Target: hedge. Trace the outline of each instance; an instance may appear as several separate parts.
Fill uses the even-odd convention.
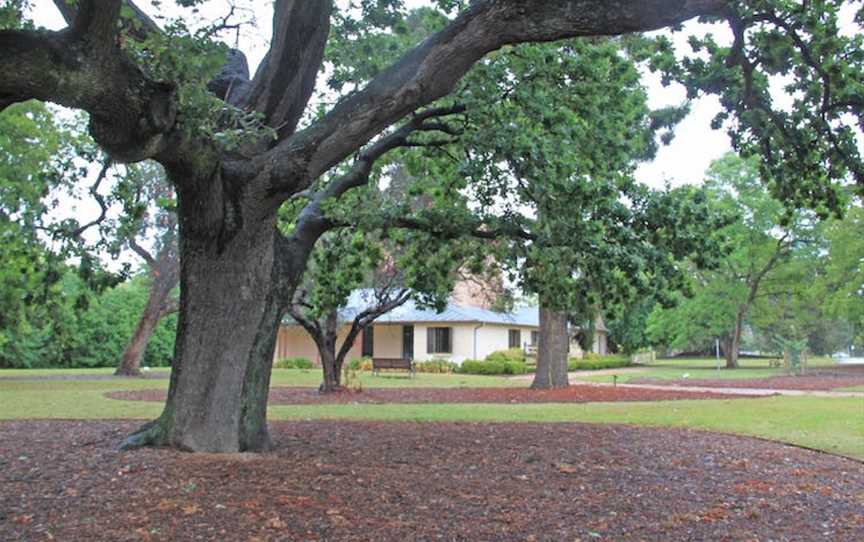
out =
[[[487,360],[483,361],[475,360],[467,360],[462,363],[458,372],[464,374],[489,375],[519,375],[528,373],[528,369],[524,362],[520,361],[506,360],[505,361]]]
[[[592,353],[588,353],[581,359],[571,358],[568,362],[568,371],[585,370],[596,370],[618,368],[632,366],[633,364],[628,356],[618,355],[612,355],[602,356]]]
[[[302,357],[295,357],[293,358],[284,358],[277,361],[274,365],[275,368],[282,369],[309,369],[313,368],[313,363],[309,359]]]

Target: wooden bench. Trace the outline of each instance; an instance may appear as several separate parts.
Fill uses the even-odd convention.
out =
[[[373,358],[373,375],[378,375],[381,369],[387,369],[408,370],[412,378],[416,376],[416,366],[414,360],[399,358]]]

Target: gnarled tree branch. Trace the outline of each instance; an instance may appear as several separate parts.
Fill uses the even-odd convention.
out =
[[[352,167],[347,173],[331,182],[311,196],[309,202],[298,217],[293,238],[303,244],[313,245],[321,235],[334,225],[326,216],[323,209],[324,202],[333,198],[337,198],[353,188],[361,186],[367,183],[375,162],[389,151],[399,147],[412,146],[408,138],[411,133],[424,130],[429,119],[464,112],[464,107],[460,105],[446,108],[435,108],[420,112],[400,128],[378,140],[358,156]]]
[[[264,114],[266,123],[282,134],[292,134],[304,111],[314,88],[315,81],[321,65],[329,31],[332,0],[278,0],[274,5],[273,40],[270,50],[258,69],[252,83],[252,89],[247,102],[250,107]]]
[[[298,179],[296,190],[306,188],[301,184],[316,178],[352,154],[386,128],[417,109],[447,94],[474,63],[488,53],[505,45],[531,41],[538,42],[581,36],[612,35],[655,29],[683,22],[698,15],[720,15],[728,8],[728,0],[647,0],[639,3],[607,0],[549,0],[542,2],[527,2],[523,0],[484,0],[476,2],[446,28],[427,39],[374,79],[362,90],[344,99],[320,121],[286,139],[269,152],[267,161],[278,161],[275,179]],[[283,199],[291,196],[289,192],[282,195]]]

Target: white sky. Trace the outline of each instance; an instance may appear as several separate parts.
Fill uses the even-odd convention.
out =
[[[662,147],[653,162],[644,164],[637,170],[637,179],[658,188],[668,181],[674,186],[689,183],[700,183],[710,162],[731,149],[725,132],[711,130],[710,121],[720,108],[716,98],[706,97],[691,103],[692,113],[677,127],[675,140],[669,145]],[[237,6],[254,6],[255,25],[244,28],[239,37],[240,48],[247,55],[252,73],[267,50],[271,33],[272,3],[236,0]],[[649,104],[654,108],[682,103],[685,98],[684,89],[679,84],[665,89],[657,77],[647,74],[644,81],[649,93]],[[35,0],[34,17],[39,24],[52,29],[62,28],[65,24],[53,4],[47,0]],[[224,0],[213,0],[201,9],[202,16],[214,19],[227,12],[228,1]],[[686,36],[692,31],[699,31],[705,27],[690,22],[683,31],[675,36],[675,42],[679,50],[690,51],[686,44]],[[429,4],[428,0],[405,0],[410,8]],[[138,5],[151,14],[156,13],[146,0],[139,0]],[[248,19],[251,13],[240,12],[239,20]],[[164,12],[174,3],[166,1],[163,5]],[[723,36],[721,28],[718,35]]]

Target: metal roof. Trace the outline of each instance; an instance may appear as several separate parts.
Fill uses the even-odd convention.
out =
[[[438,313],[432,309],[419,308],[413,300],[409,300],[406,304],[377,319],[377,323],[439,322],[457,322],[513,325],[533,327],[539,327],[539,316],[537,307],[526,307],[506,313],[497,312],[477,307],[465,306],[457,306],[450,302],[443,312]]]
[[[441,313],[429,308],[423,308],[417,305],[414,300],[409,300],[403,305],[380,317],[375,320],[376,324],[439,323],[458,322],[524,326],[529,327],[539,327],[539,312],[538,307],[526,307],[516,308],[511,312],[503,313],[472,306],[456,305],[451,301]],[[353,291],[345,307],[339,309],[339,321],[344,322],[350,322],[361,311],[368,307],[372,301],[373,291],[368,289],[361,289]],[[596,324],[596,331],[608,331],[602,318],[598,317]],[[284,324],[295,324],[289,315],[285,317]]]
[[[530,327],[539,327],[539,313],[537,307],[529,307],[519,308],[507,313],[502,313],[476,307],[456,305],[450,302],[442,312],[438,313],[434,309],[421,307],[413,300],[409,300],[403,305],[376,319],[376,324],[430,322],[457,322],[514,325]],[[351,295],[345,307],[339,310],[339,321],[346,322],[353,320],[357,313],[365,309],[371,303],[372,295],[372,290],[355,290]],[[293,320],[287,315],[283,323],[294,324]]]

